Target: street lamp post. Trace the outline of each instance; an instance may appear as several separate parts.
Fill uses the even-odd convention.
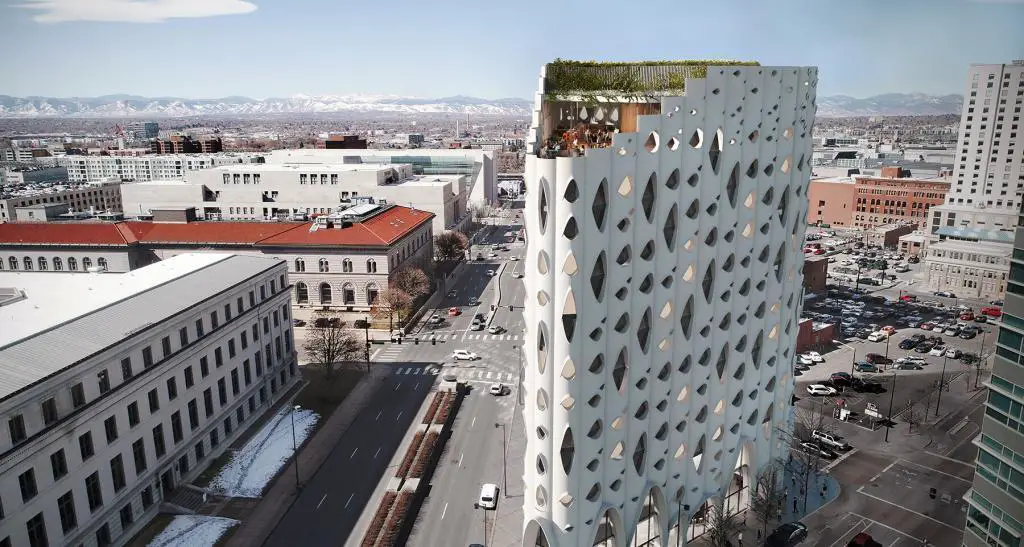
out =
[[[887,332],[886,339],[886,345],[885,354],[886,364],[882,366],[884,366],[889,367],[888,363],[889,347],[891,337]]]
[[[502,487],[503,497],[508,498],[507,489],[507,464],[506,455],[507,451],[506,446],[506,428],[504,423],[495,423],[495,428],[501,427],[502,433],[502,450],[503,472],[503,489]]]
[[[984,349],[986,336],[989,331],[987,328],[983,328],[982,332],[982,336],[981,347],[979,351],[978,360],[975,365],[976,371],[975,385],[974,386],[977,390],[980,377],[981,369],[984,364]]]
[[[293,451],[295,475],[296,487],[297,491],[301,489],[299,470],[299,461],[298,459],[299,455],[297,451],[297,442],[294,419],[295,412],[301,409],[301,406],[295,405],[291,414],[290,412],[293,445]]]
[[[948,355],[944,354],[943,365],[942,370],[940,375],[937,402],[935,412],[935,416],[939,416],[939,408],[941,404],[941,395],[943,391],[945,382],[944,377],[945,372],[948,359]]]
[[[856,348],[844,343],[837,340],[831,341],[835,344],[849,348],[852,350],[851,367],[851,371],[850,369],[851,376],[853,375],[855,370],[856,356]]]
[[[364,316],[365,353],[366,371],[369,372],[370,370],[370,345],[371,345],[368,333],[369,327],[370,325],[368,316]]]
[[[885,442],[889,442],[889,432],[892,426],[892,414],[894,402],[894,398],[896,383],[896,373],[894,368],[893,381],[891,389],[891,393],[889,409],[887,419],[885,437]]]

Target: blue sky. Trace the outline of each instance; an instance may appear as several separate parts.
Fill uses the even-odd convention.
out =
[[[816,65],[820,68],[819,95],[845,94],[860,97],[889,92],[962,93],[968,63],[1000,63],[1024,57],[1024,0],[563,0],[499,2],[460,0],[0,0],[0,95],[91,96],[116,93],[203,98],[242,95],[257,98],[308,95],[364,93],[436,97],[459,94],[488,98],[532,96],[540,65],[554,58],[614,60],[707,58],[756,60],[767,65]]]

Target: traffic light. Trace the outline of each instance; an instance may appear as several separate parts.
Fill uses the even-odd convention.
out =
[[[509,305],[509,310],[510,312],[514,311],[513,305]]]

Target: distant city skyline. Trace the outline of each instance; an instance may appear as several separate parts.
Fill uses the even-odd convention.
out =
[[[87,97],[117,94],[207,99],[241,95],[254,98],[333,95],[466,96],[489,98],[531,98],[539,66],[555,58],[614,60],[673,59],[683,58],[757,60],[763,64],[814,65],[820,68],[819,96],[845,95],[860,98],[887,93],[963,94],[963,76],[971,63],[1007,63],[1022,55],[1024,43],[1015,24],[1024,18],[1023,0],[933,0],[924,5],[914,0],[866,0],[840,12],[838,1],[788,0],[786,8],[731,0],[682,8],[670,0],[648,0],[629,24],[620,24],[622,4],[603,0],[572,4],[527,2],[505,11],[486,4],[470,8],[455,0],[436,0],[428,6],[412,0],[356,4],[311,0],[297,4],[275,0],[0,0],[0,48],[21,54],[0,57],[0,94],[16,96]]]

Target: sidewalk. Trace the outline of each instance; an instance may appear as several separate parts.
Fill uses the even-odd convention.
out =
[[[309,480],[317,471],[353,421],[372,398],[391,371],[390,367],[371,367],[371,372],[362,378],[349,395],[336,409],[300,451],[298,455],[301,483]],[[295,481],[274,479],[270,489],[264,493],[257,506],[226,543],[226,547],[248,547],[261,545],[275,528],[296,499]],[[282,469],[278,478],[287,473],[293,473],[294,462]]]

